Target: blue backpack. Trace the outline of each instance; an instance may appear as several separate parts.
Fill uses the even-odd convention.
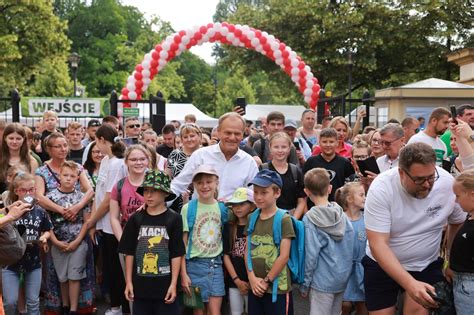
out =
[[[290,216],[296,237],[291,240],[290,256],[287,265],[290,271],[291,277],[293,283],[302,284],[304,281],[304,271],[305,243],[304,236],[305,230],[303,222],[291,216]],[[251,255],[251,236],[255,228],[255,225],[260,215],[260,209],[256,209],[251,215],[249,220],[247,232],[247,246],[248,250],[247,265],[249,271],[253,271]],[[274,242],[279,251],[282,235],[282,220],[284,215],[288,213],[286,210],[278,209],[274,217],[273,226],[273,236]],[[273,280],[272,295],[272,303],[276,302],[277,296],[279,276],[278,276]]]
[[[188,237],[188,244],[187,248],[186,259],[188,260],[190,259],[192,243],[192,233],[194,226],[196,218],[198,201],[197,199],[193,199],[188,203],[187,216],[187,221],[189,230]],[[223,230],[224,225],[228,222],[228,209],[223,202],[218,202],[221,215],[221,219],[222,229]]]

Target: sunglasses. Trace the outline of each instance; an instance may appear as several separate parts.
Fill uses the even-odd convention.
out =
[[[139,128],[142,126],[139,124],[131,124],[133,125],[128,125],[127,128]]]

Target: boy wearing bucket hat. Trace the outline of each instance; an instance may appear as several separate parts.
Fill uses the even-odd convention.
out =
[[[170,189],[170,179],[165,173],[157,170],[146,171],[144,182],[136,191],[144,196],[145,204],[144,210],[135,213],[126,224],[119,246],[119,252],[126,254],[126,286],[125,295],[128,300],[133,302],[133,314],[176,314],[180,312],[176,298],[176,290],[181,261],[185,253],[182,222],[180,215],[166,207],[166,201],[176,198]]]
[[[250,288],[245,263],[245,251],[247,240],[244,234],[245,227],[248,221],[248,216],[256,207],[254,203],[253,190],[245,187],[239,187],[233,194],[232,198],[225,204],[232,209],[233,218],[229,223],[225,225],[223,235],[224,257],[224,263],[228,275],[227,284],[229,288],[229,298],[231,314],[240,314],[247,313],[248,300],[247,296]]]

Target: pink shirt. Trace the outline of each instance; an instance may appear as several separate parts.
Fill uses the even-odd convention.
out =
[[[120,220],[122,226],[126,226],[125,225],[129,219],[144,202],[144,197],[137,193],[136,191],[138,187],[131,184],[127,176],[121,190],[121,200],[118,200],[118,184],[115,184],[111,192],[111,199],[119,202],[121,215]]]
[[[336,150],[336,154],[343,157],[348,158],[348,159],[351,158],[352,146],[349,144],[345,142],[343,148],[337,147]],[[315,146],[312,152],[312,155],[315,156],[321,153],[321,150],[319,145]]]

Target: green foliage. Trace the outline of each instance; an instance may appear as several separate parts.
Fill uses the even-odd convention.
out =
[[[251,104],[255,103],[256,99],[255,95],[256,91],[249,81],[241,71],[237,69],[236,71],[233,71],[231,75],[225,80],[222,88],[218,91],[217,96],[215,112],[217,117],[224,113],[232,110],[234,106],[235,99],[238,97],[245,97],[247,102]]]
[[[68,67],[65,57],[56,59],[48,60],[41,62],[38,73],[35,77],[34,83],[27,87],[24,94],[28,95],[53,97],[60,96],[73,96],[74,88],[73,82],[70,78],[68,72]]]
[[[24,90],[25,86],[34,83],[35,75],[39,73],[43,64],[55,59],[64,59],[69,49],[69,41],[65,34],[66,24],[53,14],[53,7],[50,1],[21,1],[7,0],[0,3],[0,93],[5,95],[6,91],[15,87],[20,91]]]

